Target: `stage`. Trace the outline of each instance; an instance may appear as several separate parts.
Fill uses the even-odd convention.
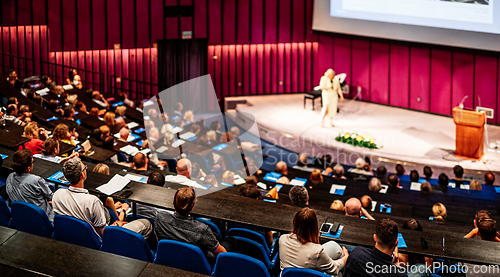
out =
[[[334,119],[334,127],[330,126],[329,117],[325,118],[324,124],[325,128],[320,127],[321,114],[320,99],[316,99],[314,112],[309,99],[305,110],[303,104],[303,94],[292,94],[294,95],[234,97],[227,101],[245,100],[247,104],[237,104],[236,112],[244,112],[255,116],[262,138],[286,149],[297,152],[306,152],[310,156],[317,156],[322,153],[329,153],[342,163],[349,164],[354,164],[356,154],[371,157],[375,162],[380,161],[386,163],[402,163],[419,168],[424,165],[449,169],[458,164],[468,170],[473,170],[477,174],[486,171],[493,171],[500,172],[500,151],[488,150],[490,144],[500,142],[500,126],[486,125],[486,131],[485,154],[481,161],[476,161],[458,158],[454,156],[455,143],[455,125],[451,117],[442,116],[415,111],[347,99],[339,104],[340,111]],[[381,149],[367,149],[339,142],[335,139],[341,131],[364,133],[372,136]],[[390,171],[394,167],[388,167]]]

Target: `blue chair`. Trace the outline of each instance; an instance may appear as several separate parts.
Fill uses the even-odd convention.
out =
[[[234,236],[243,237],[254,241],[260,244],[264,247],[264,249],[268,256],[271,256],[271,252],[267,244],[265,237],[261,234],[255,231],[243,228],[231,228],[228,232],[228,236]]]
[[[10,223],[11,215],[11,211],[2,197],[0,195],[0,226],[7,227],[9,227]]]
[[[237,242],[237,246],[234,252],[246,255],[256,259],[264,263],[269,272],[274,268],[275,263],[275,259],[271,261],[263,246],[261,244],[247,238],[237,236],[233,236]]]
[[[216,236],[219,241],[222,237],[220,230],[216,224],[210,220],[205,218],[197,218],[198,221],[202,222],[210,227],[212,231]]]
[[[55,215],[54,220],[54,231],[53,238],[57,240],[93,249],[98,250],[100,249],[101,243],[100,237],[98,236],[91,225],[86,222],[73,217],[61,215]]]
[[[113,226],[109,226],[104,229],[101,248],[100,250],[106,252],[124,256],[135,259],[140,260],[147,262],[153,262],[154,253],[155,252],[151,251],[143,235],[137,233],[122,227]]]
[[[187,243],[171,240],[164,239],[159,241],[156,254],[153,263],[158,264],[193,272],[201,274],[211,275],[211,268],[205,256],[199,247]]]
[[[330,275],[320,272],[316,270],[305,268],[285,268],[282,273],[282,277],[330,277]]]
[[[108,211],[110,215],[111,219],[111,220],[110,224],[114,223],[113,222],[118,220],[118,217],[114,211],[109,208],[106,207],[106,208]]]
[[[251,277],[255,276],[270,277],[270,275],[264,263],[258,260],[248,256],[242,254],[227,252],[218,255],[214,268],[213,277],[230,277],[234,276],[245,277]]]
[[[11,222],[11,226],[17,230],[40,236],[48,238],[51,238],[53,231],[53,227],[46,214],[44,210],[37,206],[26,202],[14,201],[11,205],[11,213],[12,217]]]

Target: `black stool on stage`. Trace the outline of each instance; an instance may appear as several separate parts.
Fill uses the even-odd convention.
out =
[[[322,98],[321,90],[314,90],[312,91],[311,91],[304,93],[304,110],[306,107],[306,100],[309,99],[312,101],[312,110],[314,110],[315,106],[315,99],[319,98]],[[322,99],[321,99],[321,107],[323,106],[322,103]]]

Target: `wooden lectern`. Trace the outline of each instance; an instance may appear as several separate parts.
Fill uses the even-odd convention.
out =
[[[456,125],[456,145],[455,156],[472,159],[480,160],[484,154],[484,127],[486,116],[484,112],[478,112],[470,110],[463,110],[458,107],[453,107],[453,119]]]

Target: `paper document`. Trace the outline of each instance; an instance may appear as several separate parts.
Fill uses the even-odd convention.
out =
[[[168,150],[168,147],[164,146],[159,147],[156,151],[156,152],[161,153],[166,152],[164,151]]]
[[[236,174],[235,176],[234,174],[234,184],[237,185],[242,185],[246,183],[245,179],[243,179],[240,175]]]
[[[307,180],[308,179],[300,178],[295,178],[290,181],[290,185],[295,186],[304,186],[306,184]]]
[[[379,193],[386,194],[388,189],[388,185],[382,185],[381,184],[382,188],[379,192]]]
[[[128,123],[129,130],[130,129],[132,129],[138,126],[139,126],[139,124],[135,122],[132,122]]]
[[[179,133],[179,132],[183,131],[183,128],[179,127],[174,127],[172,133],[175,134]]]
[[[338,185],[334,184],[332,186],[331,185],[330,194],[343,195],[345,191],[346,187],[345,185]]]
[[[172,147],[175,148],[176,148],[184,144],[186,142],[183,140],[180,139],[176,140],[173,144],[172,142]]]
[[[416,191],[421,191],[421,183],[416,182],[412,182],[411,185],[410,189]]]
[[[185,133],[181,135],[180,134],[180,139],[187,140],[192,137],[197,136],[193,133],[191,132],[187,132]]]
[[[67,91],[68,90],[72,90],[73,88],[73,86],[71,85],[65,85],[64,84],[63,89]]]
[[[102,107],[106,107],[106,104],[103,102],[99,100],[93,99],[93,101]]]
[[[258,187],[264,190],[267,190],[267,185],[261,182],[258,182],[257,185]]]
[[[124,178],[129,180],[130,181],[134,181],[143,183],[147,183],[147,181],[148,177],[139,175],[131,174],[126,174],[124,177]]]
[[[468,184],[461,184],[460,187],[460,189],[470,190],[470,185]]]
[[[36,91],[36,95],[37,94],[41,96],[44,96],[48,94],[49,90],[48,88],[46,88]]]
[[[127,145],[125,146],[120,148],[120,151],[126,153],[128,155],[133,156],[139,152],[139,149],[137,147],[129,145]]]
[[[114,193],[122,190],[129,182],[129,180],[117,174],[114,177],[105,184],[98,187],[96,189],[107,195],[110,195]]]

